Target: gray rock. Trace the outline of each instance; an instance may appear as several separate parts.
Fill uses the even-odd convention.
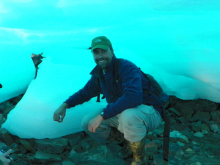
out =
[[[62,165],[75,165],[73,162],[69,161],[64,161],[63,160]]]
[[[101,146],[99,146],[95,148],[91,149],[86,152],[82,153],[80,157],[81,157],[81,161],[88,161],[92,160],[98,162],[108,162],[108,159],[112,157],[112,155],[110,151],[107,146],[103,145]]]
[[[4,142],[0,141],[0,149],[7,147],[7,146]]]
[[[26,140],[24,139],[20,139],[20,143],[27,149],[25,150],[32,151],[33,149],[33,148],[30,143]]]
[[[36,144],[36,148],[39,150],[49,153],[54,153],[59,154],[63,152],[67,146],[68,144],[68,140],[63,138],[59,138],[55,139],[49,139],[35,140]]]
[[[200,111],[196,112],[196,114],[189,120],[193,122],[196,121],[209,121],[211,118],[211,116],[209,112],[203,112]]]
[[[202,127],[201,129],[201,124],[196,123],[198,122],[193,122],[192,124],[191,122],[191,127],[194,132],[196,132],[201,131]]]
[[[205,136],[200,132],[197,132],[193,135],[196,137],[197,137],[201,138]]]
[[[191,163],[188,165],[202,165],[202,163],[198,162],[194,162],[196,163]]]
[[[179,132],[178,131],[174,131],[170,133],[170,137],[175,138],[178,140],[182,141],[180,142],[188,143],[189,141],[187,137],[183,135]]]
[[[220,133],[220,126],[216,124],[211,124],[210,127],[213,132]]]
[[[212,120],[216,122],[218,124],[220,124],[220,111],[213,111],[210,113],[211,115]]]
[[[202,162],[202,165],[219,165],[219,159],[214,159],[202,156],[196,155],[193,156],[193,157],[188,160],[185,161],[185,164],[190,164],[195,163],[199,161],[200,162]]]
[[[176,153],[176,155],[174,157],[179,160],[181,160],[184,154],[184,153],[183,149],[179,149]]]
[[[51,154],[40,151],[37,151],[35,156],[34,157],[34,161],[37,162],[43,163],[46,164],[44,163],[55,162],[60,162],[62,160],[60,156],[58,155]]]
[[[122,148],[122,147],[116,144],[109,143],[108,145],[107,143],[107,146],[113,155],[113,156],[117,157],[118,153]]]
[[[168,109],[169,111],[174,113],[178,116],[181,116],[181,113],[174,108],[173,107]]]
[[[186,121],[184,117],[180,117],[176,119],[182,123],[186,123]]]
[[[1,130],[0,128],[0,140],[6,143],[6,145],[10,146],[13,142],[13,139],[12,139],[10,134],[9,133],[6,129],[2,128]]]
[[[78,134],[77,133],[74,137],[74,135],[70,138],[68,140],[69,142],[71,147],[73,147],[80,141],[82,137]]]
[[[209,126],[205,124],[201,124],[201,129],[202,131],[206,131],[209,132],[210,131]]]
[[[195,111],[210,112],[216,111],[218,107],[218,104],[215,103],[211,101],[202,99],[200,99],[196,100],[190,101],[194,103],[194,105]]]
[[[89,148],[90,150],[91,146],[88,142],[84,141],[80,141],[77,145],[72,148],[78,153],[81,153],[86,152]]]
[[[207,153],[209,153],[209,155],[214,155],[219,158],[219,153],[220,155],[219,148],[219,144],[204,144],[206,145],[202,148],[202,152],[203,151]]]
[[[0,114],[0,127],[6,120],[6,118],[2,115],[4,114]]]

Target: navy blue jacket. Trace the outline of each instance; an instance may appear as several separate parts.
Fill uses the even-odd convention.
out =
[[[119,70],[119,74],[122,82],[113,82],[114,78],[114,73],[113,65],[116,58],[117,57],[113,56],[112,60],[108,66],[105,75],[99,66],[96,66],[91,72],[91,78],[83,88],[71,96],[64,102],[69,105],[69,109],[70,108],[83,103],[98,95],[101,92],[106,99],[108,104],[104,109],[104,119],[108,119],[113,117],[125,110],[129,108],[134,108],[141,104],[152,105],[160,114],[162,117],[162,107],[163,105],[156,95],[146,93],[145,91],[143,94],[143,89],[145,89],[153,91],[153,89],[150,85],[150,83],[143,75],[136,65],[129,61],[124,59],[120,60]],[[99,77],[100,85],[97,85],[97,82],[95,81],[95,77]]]

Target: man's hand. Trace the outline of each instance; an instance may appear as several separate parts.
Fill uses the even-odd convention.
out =
[[[98,115],[89,122],[88,129],[90,132],[96,132],[96,130],[102,122],[103,120],[102,116],[100,114]]]
[[[53,117],[54,121],[61,122],[62,122],[64,118],[66,113],[66,109],[68,108],[68,104],[64,103],[54,112],[54,116]]]
[[[12,153],[12,149],[9,149],[9,150],[1,155],[0,156],[0,160],[3,165],[9,165],[11,162],[11,160],[6,158],[6,156]]]

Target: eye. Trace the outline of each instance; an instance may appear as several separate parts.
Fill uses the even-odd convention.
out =
[[[102,48],[102,53],[106,53],[108,51],[103,49]]]
[[[93,50],[92,52],[93,54],[97,54],[98,53],[97,50]]]

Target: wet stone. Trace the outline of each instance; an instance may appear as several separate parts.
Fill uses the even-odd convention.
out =
[[[42,163],[46,164],[44,163],[55,162],[59,162],[61,161],[61,157],[58,155],[51,154],[40,151],[37,151],[36,154],[32,160],[32,162],[37,163],[39,162]]]
[[[55,139],[46,139],[38,140],[34,141],[36,142],[36,148],[42,151],[49,153],[56,153],[58,154],[63,152],[68,144],[68,140],[63,138],[59,138]]]
[[[13,142],[13,138],[12,140],[11,136],[7,130],[3,128],[4,129],[0,129],[0,140],[6,143],[6,145],[10,146]]]
[[[27,149],[25,150],[32,151],[33,149],[31,145],[28,141],[24,139],[20,139],[20,143]]]

